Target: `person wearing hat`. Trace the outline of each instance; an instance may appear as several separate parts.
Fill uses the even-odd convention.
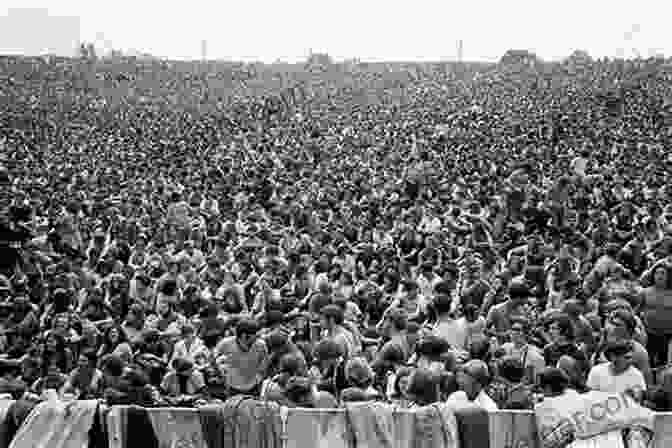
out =
[[[490,412],[498,410],[498,406],[491,397],[487,395],[486,388],[490,381],[490,373],[486,363],[477,359],[469,361],[462,365],[457,374],[457,380],[460,390],[454,393],[448,398],[447,402],[459,407],[469,404],[474,404]]]

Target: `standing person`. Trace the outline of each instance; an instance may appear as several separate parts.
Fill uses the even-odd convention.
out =
[[[601,347],[595,355],[595,365],[607,361],[604,351],[609,344],[613,342],[624,342],[630,344],[632,364],[640,370],[644,376],[647,385],[653,384],[653,374],[650,362],[649,354],[645,347],[635,339],[635,335],[637,324],[635,317],[630,311],[623,309],[617,309],[609,314],[605,322]]]
[[[82,400],[98,398],[102,394],[103,378],[103,372],[97,368],[98,357],[95,351],[90,350],[81,354],[77,363],[77,367],[70,374],[65,384],[62,389],[63,393],[73,393],[78,400]]]
[[[666,262],[652,268],[651,274],[653,278],[652,285],[643,290],[644,302],[642,306],[642,312],[647,332],[647,350],[650,356],[653,367],[665,365],[668,361],[668,352],[672,336],[672,328],[670,324],[672,320],[672,276],[670,276],[671,268]],[[647,272],[642,277],[646,278]]]
[[[444,293],[436,297],[433,302],[434,308],[438,315],[437,321],[432,331],[434,335],[447,341],[453,350],[463,351],[467,351],[467,330],[465,321],[460,319],[455,319],[451,311],[452,305],[452,298]]]
[[[380,350],[377,355],[377,362],[383,362],[383,358],[386,352],[396,347],[400,350],[403,355],[404,360],[408,360],[411,355],[412,349],[412,345],[409,341],[407,330],[408,322],[408,317],[406,313],[403,309],[390,309],[383,317],[378,324],[376,329],[383,337],[386,341]]]
[[[545,360],[543,354],[539,348],[529,343],[528,339],[529,333],[529,323],[525,320],[521,319],[513,322],[510,331],[511,341],[505,343],[500,347],[506,356],[511,356],[519,359],[525,372],[525,380],[530,383],[536,383],[537,376],[546,366]]]
[[[491,397],[487,394],[486,389],[490,380],[490,375],[488,367],[486,363],[480,360],[471,360],[463,365],[457,374],[457,380],[460,390],[454,393],[448,398],[448,402],[459,406],[470,403],[481,407],[490,412],[498,410],[497,405]]]
[[[510,284],[508,288],[508,296],[507,300],[500,304],[494,306],[489,310],[486,322],[486,329],[490,331],[497,337],[500,342],[507,342],[509,338],[512,322],[515,317],[524,318],[526,313],[526,305],[528,304],[531,293],[524,280],[514,279]]]
[[[200,398],[207,394],[207,389],[205,381],[201,373],[195,369],[193,363],[186,359],[177,357],[172,360],[171,364],[172,370],[167,373],[162,380],[160,388],[167,397],[177,398],[183,401],[191,402],[193,398]]]
[[[587,371],[587,359],[585,353],[580,349],[576,343],[574,326],[569,317],[564,314],[560,314],[553,319],[549,326],[549,331],[551,342],[545,346],[543,350],[545,360],[547,366],[556,366],[560,358],[565,355],[574,359],[579,363],[582,372]]]
[[[225,338],[216,346],[214,353],[217,364],[231,395],[240,394],[255,395],[259,394],[265,371],[268,354],[266,343],[258,335],[260,328],[255,320],[243,317],[236,326],[235,335]]]
[[[168,223],[169,229],[176,230],[186,229],[191,221],[191,209],[187,201],[184,200],[179,192],[173,192],[170,197],[171,203],[167,209],[166,218]]]
[[[181,329],[181,339],[175,343],[172,356],[170,361],[180,358],[184,359],[192,363],[196,364],[196,367],[203,367],[196,361],[209,358],[210,353],[202,340],[196,335],[195,328],[190,324],[185,324]]]
[[[357,346],[355,338],[352,333],[343,326],[344,320],[344,312],[342,308],[337,305],[328,305],[321,309],[320,316],[320,323],[324,338],[331,339],[340,345],[346,358],[358,355]]]
[[[347,380],[345,374],[345,368],[347,361],[341,346],[332,340],[325,339],[316,344],[313,354],[316,371],[313,376],[316,377],[318,384],[318,390],[330,393],[335,397],[339,397],[342,390],[348,387]]]
[[[402,308],[406,311],[409,320],[421,319],[425,317],[427,312],[427,307],[426,298],[421,295],[419,286],[417,282],[413,280],[406,280],[401,283],[402,287],[399,293],[389,306],[388,309],[397,308]]]
[[[596,365],[590,370],[586,386],[592,390],[616,393],[629,393],[637,400],[641,400],[646,389],[646,382],[643,375],[632,363],[632,347],[628,342],[620,341],[609,342],[604,353],[609,362]]]

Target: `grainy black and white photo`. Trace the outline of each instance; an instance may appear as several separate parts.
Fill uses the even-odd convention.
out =
[[[662,1],[464,2],[415,1],[141,2],[5,0],[0,5],[0,448],[670,448],[672,442],[672,51],[668,21],[672,8]]]

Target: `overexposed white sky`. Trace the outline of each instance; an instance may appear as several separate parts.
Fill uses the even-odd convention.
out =
[[[672,2],[661,0],[566,0],[547,2],[528,0],[481,0],[457,2],[442,0],[335,0],[331,1],[307,0],[191,0],[187,1],[115,0],[106,2],[77,0],[1,0],[0,5],[0,53],[35,52],[35,48],[48,48],[55,53],[72,55],[71,44],[72,23],[58,17],[79,17],[79,35],[82,41],[94,41],[99,52],[114,49],[141,51],[172,59],[200,59],[201,41],[206,40],[208,58],[271,62],[277,59],[288,61],[303,60],[311,52],[325,52],[337,59],[358,57],[363,60],[454,60],[457,56],[457,41],[462,38],[464,60],[496,61],[507,49],[529,49],[545,59],[560,59],[576,49],[584,49],[595,57],[634,57],[638,52],[643,58],[661,53],[672,57],[672,34],[669,24]],[[51,19],[39,19],[39,15],[11,12],[16,8],[44,8]]]

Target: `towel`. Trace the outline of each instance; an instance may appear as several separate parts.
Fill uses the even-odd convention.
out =
[[[205,448],[205,441],[203,436],[201,423],[197,410],[186,408],[152,408],[147,410],[159,444],[159,448]]]
[[[457,422],[455,415],[451,406],[445,403],[436,403],[431,405],[415,409],[416,419],[414,443],[414,448],[459,448],[459,436]]]
[[[217,405],[209,405],[198,408],[198,413],[202,428],[203,435],[207,448],[218,448],[224,446],[224,435],[223,430],[224,426],[222,413],[221,412],[221,406]]]
[[[352,435],[355,443],[353,448],[394,448],[394,420],[393,415],[394,407],[388,404],[373,401],[365,402],[346,403],[346,415],[348,423],[352,431]]]
[[[229,448],[281,448],[282,423],[280,416],[280,407],[277,403],[269,402],[262,402],[246,396],[236,396],[226,401],[222,408],[223,435],[224,439],[222,446]]]
[[[41,403],[36,406],[25,421],[10,444],[10,448],[33,448],[38,447],[61,448],[88,448],[89,442],[89,431],[91,430],[98,407],[98,402],[94,400],[80,400],[67,403],[49,400]]]
[[[563,448],[576,439],[585,440],[617,431],[621,431],[635,428],[639,431],[653,432],[654,413],[650,410],[639,405],[629,395],[603,392],[594,391],[584,394],[569,392],[557,397],[548,398],[535,406],[535,416],[542,448]]]
[[[302,448],[306,447],[317,448],[352,448],[348,426],[346,422],[346,414],[341,410],[333,409],[289,408],[287,418],[286,431],[287,439],[285,448]]]

